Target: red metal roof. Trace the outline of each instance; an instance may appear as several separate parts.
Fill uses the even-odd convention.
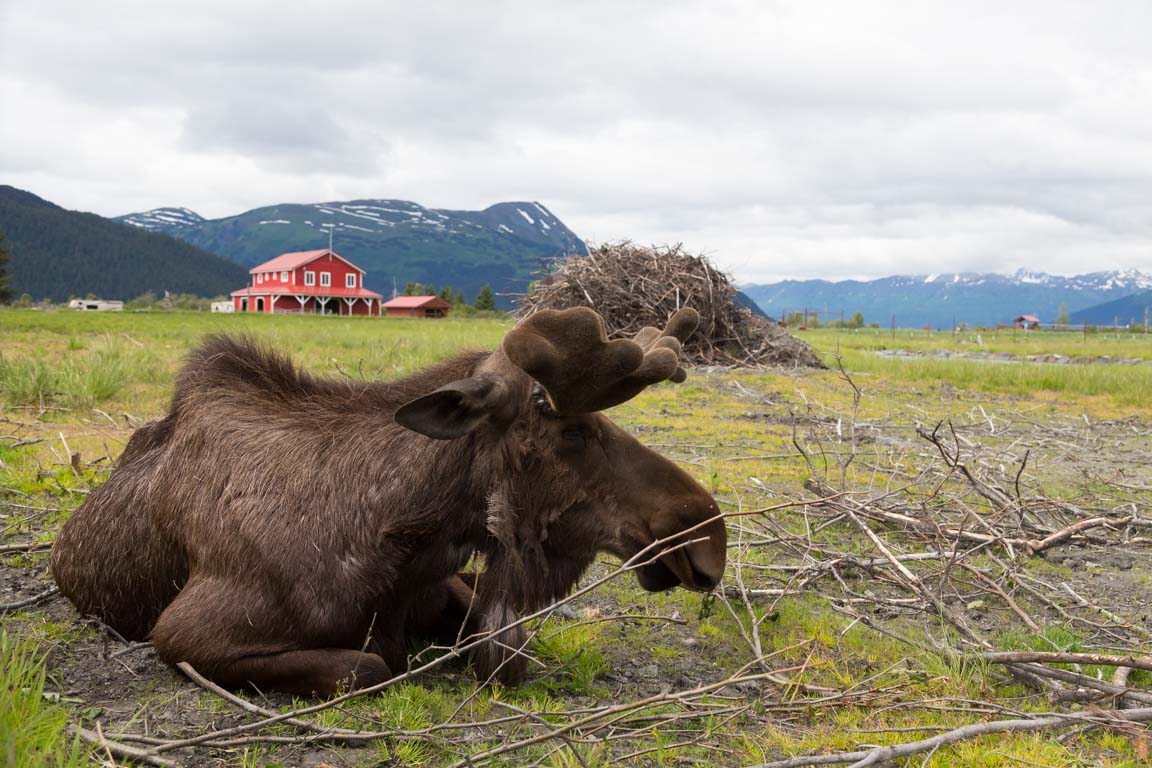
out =
[[[420,308],[447,309],[451,307],[449,303],[436,296],[402,296],[394,298],[389,301],[383,303],[383,308]]]
[[[335,258],[339,259],[363,274],[364,270],[355,265],[335,252],[327,249],[285,253],[269,261],[259,265],[249,270],[250,275],[262,272],[291,271],[308,264],[330,253]]]

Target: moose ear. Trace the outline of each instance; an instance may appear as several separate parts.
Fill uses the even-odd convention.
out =
[[[399,425],[434,439],[447,440],[459,438],[474,430],[488,418],[491,410],[490,403],[497,382],[487,378],[469,378],[455,381],[405,404],[396,411],[394,419]]]

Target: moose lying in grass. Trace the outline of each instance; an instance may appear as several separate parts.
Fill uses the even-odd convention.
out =
[[[518,324],[492,353],[465,353],[392,384],[317,379],[297,371],[289,361],[242,339],[214,336],[189,358],[179,377],[169,414],[135,431],[109,480],[94,492],[63,527],[52,552],[52,571],[61,590],[82,613],[94,615],[128,639],[150,638],[160,657],[171,664],[185,661],[219,684],[307,694],[374,685],[405,669],[407,643],[418,637],[456,638],[492,632],[566,594],[600,550],[627,560],[660,541],[636,572],[641,585],[652,592],[680,586],[708,591],[722,578],[727,538],[713,498],[675,464],[643,446],[598,412],[630,399],[652,383],[685,379],[677,360],[681,344],[699,323],[695,310],[680,310],[662,331],[647,327],[631,340],[606,340],[599,315],[589,309],[539,312]],[[523,631],[516,627],[479,646],[473,656],[478,675],[512,683],[524,678]],[[458,573],[476,553],[486,566],[479,576]]]

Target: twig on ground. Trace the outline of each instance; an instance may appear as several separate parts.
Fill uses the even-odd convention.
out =
[[[801,768],[806,766],[831,765],[850,763],[852,768],[860,768],[936,749],[942,746],[991,734],[1008,732],[1017,733],[1071,727],[1085,723],[1136,722],[1152,722],[1152,708],[1142,708],[1119,712],[1071,713],[1042,718],[994,721],[963,726],[933,737],[918,741],[855,752],[796,757],[785,760],[763,763],[753,768]]]
[[[0,604],[0,613],[3,613],[29,607],[43,603],[55,597],[59,593],[59,589],[54,586],[31,597],[5,604]]]

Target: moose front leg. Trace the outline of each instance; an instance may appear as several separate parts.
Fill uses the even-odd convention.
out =
[[[368,687],[390,679],[394,673],[380,655],[341,647],[304,647],[282,638],[288,635],[286,619],[270,608],[274,603],[255,591],[214,580],[193,577],[162,614],[152,631],[151,640],[160,658],[173,665],[183,661],[192,665],[198,672],[224,687],[284,691],[295,694],[328,696],[343,691]]]
[[[216,664],[211,673],[206,675],[220,685],[230,688],[252,688],[263,691],[276,690],[303,696],[317,695],[327,697],[338,693],[370,687],[392,678],[392,672],[380,656],[348,649],[332,648],[314,649],[255,654]],[[198,670],[202,669],[193,661],[188,661]],[[161,658],[169,659],[157,648]]]

